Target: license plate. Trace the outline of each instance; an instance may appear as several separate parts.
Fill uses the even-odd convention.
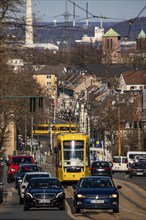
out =
[[[104,203],[104,200],[91,200],[91,203],[95,203],[93,204],[98,203]]]
[[[143,173],[137,173],[137,175],[143,175]]]
[[[43,200],[39,200],[40,205],[41,204],[45,203],[49,204],[50,202],[50,200],[46,199],[41,199]]]

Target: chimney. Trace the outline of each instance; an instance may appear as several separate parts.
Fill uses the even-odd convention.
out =
[[[26,0],[26,26],[25,39],[25,43],[26,45],[31,44],[33,44],[33,29],[32,14],[32,1],[30,0]]]

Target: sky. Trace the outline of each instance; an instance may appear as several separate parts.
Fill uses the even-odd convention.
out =
[[[89,11],[88,18],[89,22],[92,21],[98,22],[100,18],[93,18],[92,19],[93,15],[98,16],[103,16],[107,18],[102,20],[104,21],[102,22],[113,21],[117,21],[115,22],[126,20],[128,20],[132,18],[144,16],[146,17],[146,0],[67,0],[67,6],[68,12],[71,16],[67,16],[68,21],[72,21],[73,15],[73,2],[74,2],[76,6],[75,7],[76,21],[84,21],[86,18],[86,7],[88,3],[88,13]],[[54,20],[62,22],[65,21],[65,14],[66,0],[32,0],[33,10],[34,13],[36,18],[42,21],[51,22],[55,21]]]

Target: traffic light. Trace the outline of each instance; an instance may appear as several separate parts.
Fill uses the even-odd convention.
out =
[[[36,104],[36,98],[35,97],[31,97],[30,100],[30,112],[35,112]]]
[[[39,108],[43,108],[43,97],[39,97]]]

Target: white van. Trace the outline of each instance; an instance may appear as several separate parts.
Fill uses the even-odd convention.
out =
[[[126,156],[115,156],[113,157],[112,166],[112,170],[113,174],[115,172],[128,172],[128,161]]]

